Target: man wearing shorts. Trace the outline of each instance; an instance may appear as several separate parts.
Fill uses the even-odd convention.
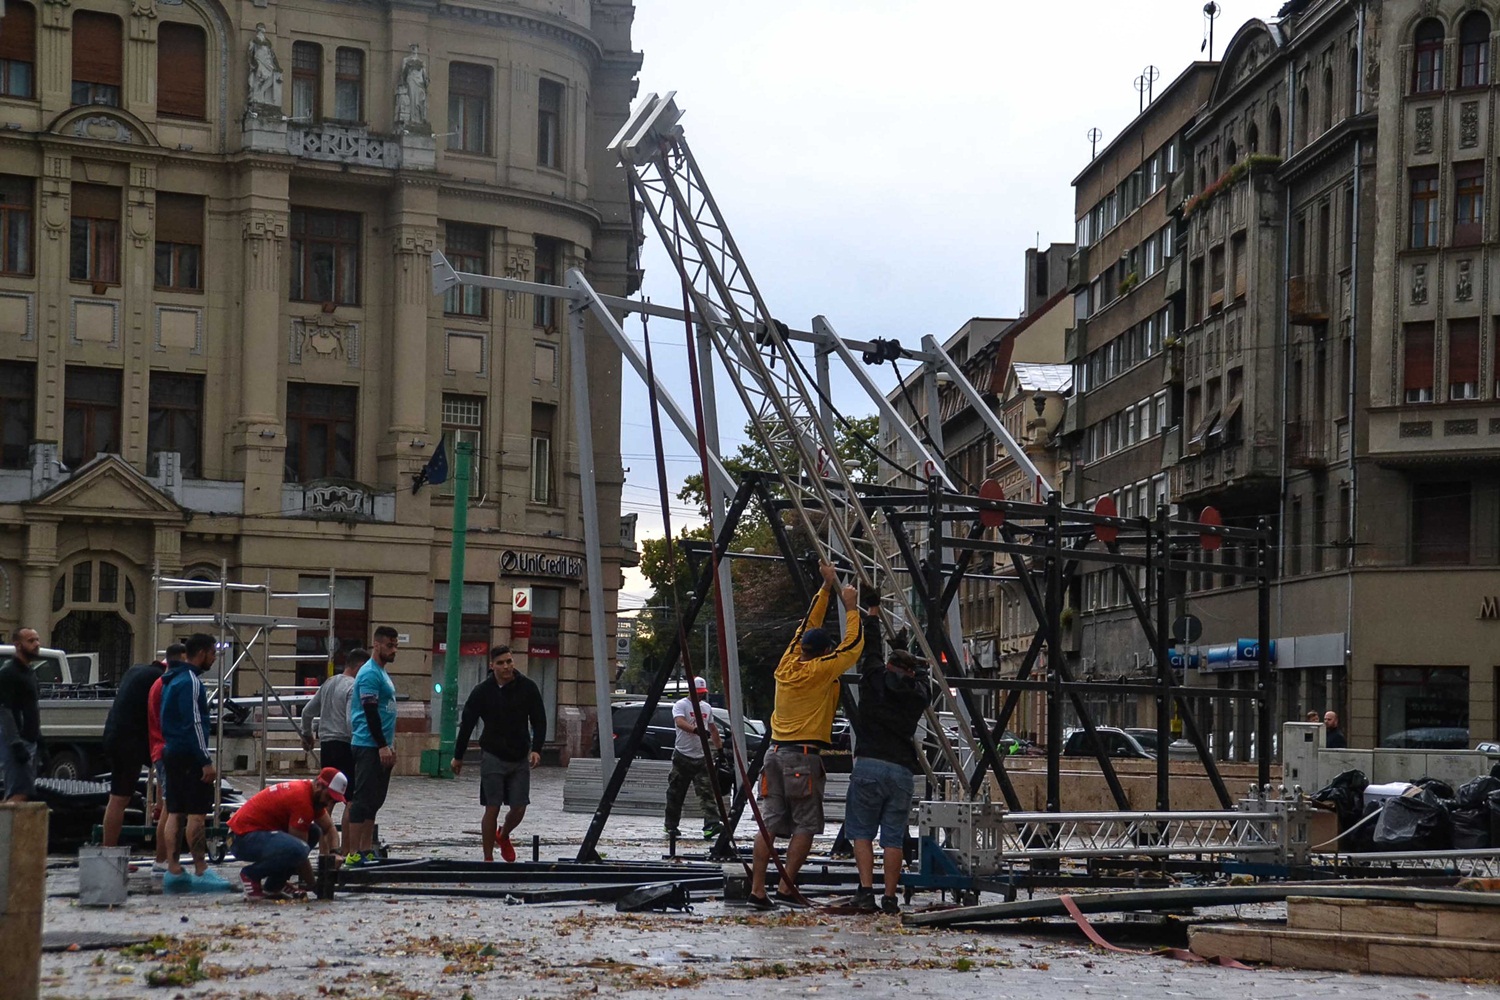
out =
[[[161,729],[161,709],[165,675],[156,680],[150,690],[147,707],[147,724],[149,753],[155,792],[156,828],[156,857],[151,869],[152,877],[162,878],[169,872],[168,850],[177,851],[179,845],[167,843],[167,824],[169,815],[165,805],[165,741]],[[185,657],[187,648],[181,643],[172,643],[165,648],[163,662],[167,664]],[[148,802],[148,814],[152,803]]]
[[[356,674],[349,707],[351,740],[355,764],[355,780],[353,800],[346,817],[348,848],[345,863],[351,866],[375,863],[378,859],[373,848],[375,819],[387,796],[391,774],[396,762],[393,744],[396,725],[396,689],[387,672],[387,666],[395,660],[400,638],[393,627],[381,626],[375,630],[371,657]]]
[[[882,664],[878,656],[861,668],[858,710],[854,723],[855,755],[846,804],[845,830],[852,844],[860,882],[853,901],[856,909],[871,913],[878,909],[873,889],[873,840],[878,831],[884,854],[884,893],[878,908],[891,915],[901,912],[896,898],[914,788],[914,773],[920,768],[913,742],[914,732],[934,693],[926,671],[912,653],[894,649]]]
[[[480,736],[481,758],[482,849],[484,861],[492,861],[500,806],[509,806],[497,839],[505,862],[516,862],[516,852],[509,836],[524,818],[529,800],[529,771],[538,765],[546,733],[546,715],[538,685],[516,671],[512,653],[507,645],[496,645],[491,651],[490,674],[471,691],[463,708],[451,767],[455,775],[461,774],[463,759],[476,722],[484,722]]]
[[[835,642],[835,635],[821,627],[838,580],[833,565],[822,561],[819,568],[824,581],[782,657],[774,675],[776,683],[770,747],[761,771],[761,812],[766,828],[755,840],[750,906],[769,910],[776,905],[766,894],[766,868],[777,836],[790,838],[785,860],[787,882],[778,886],[777,898],[796,899],[795,879],[811,848],[814,837],[824,828],[823,797],[825,775],[820,753],[831,748],[832,724],[839,693],[839,676],[858,660],[864,645],[863,625],[853,586],[844,586],[840,596],[847,613],[843,642]]]
[[[133,665],[122,677],[104,727],[103,748],[110,765],[111,789],[103,820],[102,844],[110,847],[118,845],[126,808],[136,792],[142,766],[150,759],[148,707],[152,687],[165,673],[165,662]]]
[[[164,740],[165,798],[168,816],[166,840],[170,848],[184,829],[195,867],[191,876],[185,871],[175,850],[168,850],[168,871],[163,880],[163,892],[210,892],[230,890],[230,884],[208,869],[204,831],[205,815],[214,809],[217,772],[209,751],[209,713],[206,692],[198,676],[216,663],[216,643],[213,637],[200,633],[190,636],[185,645],[186,660],[171,661],[163,678],[161,727]]]
[[[315,720],[319,745],[319,767],[333,767],[351,780],[357,775],[351,742],[351,719],[350,708],[355,676],[369,658],[368,650],[357,648],[347,653],[343,670],[323,682],[301,713],[301,730],[304,746],[310,748]]]

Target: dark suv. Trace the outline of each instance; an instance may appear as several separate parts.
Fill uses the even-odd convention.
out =
[[[1112,727],[1096,727],[1096,731],[1107,752],[1107,756],[1115,758],[1155,759],[1155,755],[1127,731]],[[1091,743],[1088,732],[1083,729],[1077,729],[1067,734],[1062,751],[1064,757],[1098,757],[1095,747]]]
[[[671,760],[677,730],[672,717],[673,702],[663,701],[656,706],[636,755],[636,759]],[[617,750],[622,746],[644,707],[644,702],[618,703],[612,707],[614,740]],[[763,738],[757,722],[747,719],[745,737],[746,752],[753,755]],[[713,712],[718,724],[727,732],[729,720],[727,710],[715,708]],[[600,755],[597,732],[590,751],[594,757]]]

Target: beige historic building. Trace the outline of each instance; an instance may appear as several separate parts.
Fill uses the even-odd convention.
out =
[[[55,646],[101,652],[110,674],[152,654],[153,565],[168,573],[264,582],[285,593],[325,588],[330,568],[337,573],[336,634],[342,648],[367,643],[373,626],[390,623],[407,639],[393,671],[401,694],[427,703],[445,620],[453,484],[411,488],[439,441],[475,445],[463,622],[468,686],[489,643],[508,640],[513,589],[533,587],[533,632],[518,644],[523,670],[543,687],[557,738],[586,747],[584,706],[592,702],[591,630],[612,630],[621,563],[634,559],[633,539],[619,537],[618,356],[597,337],[588,355],[608,606],[587,608],[568,344],[560,301],[471,290],[432,295],[429,254],[442,249],[458,268],[556,283],[575,266],[606,292],[633,290],[635,238],[624,182],[603,147],[626,115],[640,58],[630,50],[630,0],[521,0],[444,4],[218,3],[213,0],[10,0],[0,30],[0,625],[33,625]],[[321,636],[283,634],[275,652],[321,652]],[[278,683],[323,671],[285,660]]]

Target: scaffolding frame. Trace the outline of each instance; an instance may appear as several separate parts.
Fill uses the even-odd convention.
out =
[[[221,560],[217,580],[200,580],[162,575],[159,559],[153,569],[153,655],[163,655],[162,626],[196,626],[195,630],[215,634],[218,651],[236,650],[232,662],[222,655],[216,658],[217,671],[212,680],[212,706],[216,713],[213,754],[216,767],[222,762],[226,708],[231,700],[228,691],[236,674],[248,663],[261,679],[258,772],[260,788],[266,787],[269,755],[269,709],[273,700],[285,719],[295,725],[293,713],[269,677],[271,662],[332,661],[335,624],[336,570],[329,568],[327,592],[278,592],[273,589],[269,569],[264,583],[230,581],[227,560]],[[288,629],[301,630],[325,629],[327,655],[271,652],[274,633]],[[184,593],[215,594],[217,611],[201,613],[163,612],[163,595]],[[327,601],[327,618],[323,619],[273,613],[273,601],[293,600],[304,601]],[[264,612],[260,614],[229,612],[229,595],[262,596]],[[222,783],[215,781],[214,822],[218,823],[222,802]]]

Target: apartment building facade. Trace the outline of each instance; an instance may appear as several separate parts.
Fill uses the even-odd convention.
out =
[[[429,702],[446,621],[453,485],[411,487],[440,442],[475,446],[464,605],[465,680],[477,676],[487,644],[508,640],[513,590],[533,588],[533,633],[516,642],[523,669],[544,688],[559,737],[579,748],[592,693],[591,630],[612,628],[621,565],[634,558],[632,538],[620,536],[619,359],[592,337],[588,365],[606,564],[606,608],[587,608],[570,370],[572,358],[558,300],[468,290],[432,295],[430,253],[441,249],[458,268],[558,284],[570,266],[610,293],[631,290],[636,245],[625,184],[603,147],[626,115],[640,58],[629,49],[633,6],[626,0],[353,7],[310,0],[274,5],[188,0],[82,0],[69,4],[13,1],[0,21],[1,338],[5,420],[0,470],[0,625],[32,625],[55,646],[99,650],[115,675],[169,641],[153,629],[152,573],[270,583],[277,592],[321,591],[335,569],[335,650],[312,633],[278,639],[272,651],[341,654],[382,623],[397,627],[404,647],[392,671],[401,694]],[[278,684],[323,674],[299,664],[272,672]]]

